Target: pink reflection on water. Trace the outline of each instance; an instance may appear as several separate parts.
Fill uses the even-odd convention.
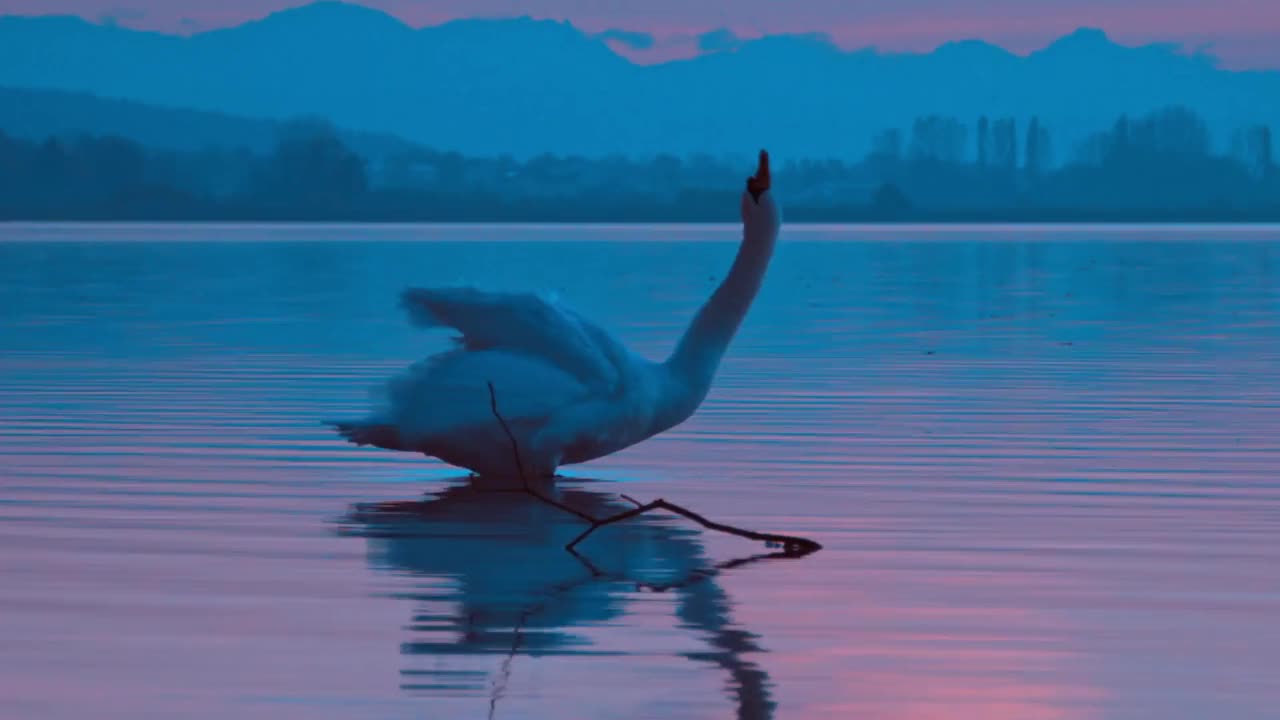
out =
[[[737,653],[764,672],[780,717],[958,718],[1265,717],[1278,700],[1271,669],[1279,662],[1277,556],[1280,389],[1268,378],[1277,352],[1266,322],[1232,324],[1229,301],[1268,317],[1271,284],[1215,284],[1223,299],[1184,306],[1182,324],[1151,320],[1143,332],[1077,337],[1068,348],[1047,315],[1100,299],[1045,300],[1042,312],[989,324],[968,314],[938,319],[925,301],[944,290],[951,264],[930,271],[923,256],[947,249],[894,245],[891,252],[918,259],[929,290],[901,291],[919,307],[847,300],[859,283],[782,265],[776,279],[812,275],[835,296],[788,316],[789,296],[763,300],[701,413],[672,433],[572,473],[610,481],[585,485],[601,493],[669,498],[738,525],[817,536],[827,548],[806,560],[739,567],[708,582],[708,596],[597,589],[558,606],[545,622],[609,656],[520,655],[513,660],[499,717],[646,717],[664,707],[683,717],[725,717],[733,706],[731,673],[705,659],[718,634],[754,633],[762,649]],[[333,352],[255,354],[236,346],[152,359],[150,344],[124,345],[136,358],[53,352],[60,336],[36,334],[50,355],[0,354],[0,636],[0,691],[21,717],[224,717],[483,716],[502,668],[502,654],[407,655],[403,646],[427,638],[457,648],[452,622],[477,595],[542,595],[565,559],[554,541],[540,555],[486,536],[473,563],[426,544],[418,568],[381,563],[367,538],[334,536],[330,522],[355,502],[414,499],[455,473],[423,458],[343,447],[317,421],[363,408],[365,387],[421,352],[416,343],[366,359]],[[659,308],[600,306],[606,318],[651,314],[622,329],[659,355],[669,344],[671,304],[688,304],[697,268],[663,286],[642,290]],[[720,560],[757,548],[705,533],[682,538],[655,532],[661,541]],[[605,537],[592,552],[650,570],[669,557],[644,543],[620,544]],[[451,687],[412,691],[441,671],[472,673]],[[687,615],[717,601],[728,607],[720,627]],[[896,282],[893,266],[868,273],[875,297]],[[230,294],[216,297],[216,313],[235,310]],[[197,336],[226,329],[215,322],[191,331]],[[1039,290],[1061,278],[1046,269]],[[1134,314],[1131,302],[1102,308]]]

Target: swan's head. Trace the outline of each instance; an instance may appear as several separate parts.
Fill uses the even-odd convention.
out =
[[[746,180],[746,191],[742,196],[741,215],[743,223],[748,229],[747,240],[753,244],[765,244],[772,247],[780,224],[780,216],[771,191],[771,172],[768,152],[761,149],[756,172]]]
[[[754,175],[748,178],[746,182],[748,191],[751,195],[754,201],[758,203],[761,195],[771,187],[771,176],[768,151],[762,149],[759,154],[757,171]]]
[[[777,233],[777,227],[779,223],[777,207],[773,201],[773,193],[768,190],[773,187],[773,177],[769,169],[769,150],[760,150],[759,164],[755,168],[755,175],[746,179],[746,192],[742,193],[742,222],[746,227],[764,229],[764,233],[748,233],[748,236],[770,236]],[[772,242],[772,236],[768,240]]]

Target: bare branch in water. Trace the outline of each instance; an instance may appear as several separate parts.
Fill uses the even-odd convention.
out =
[[[487,381],[490,398],[490,404],[492,413],[500,424],[511,444],[515,465],[526,490],[530,489],[530,484],[524,468],[517,441],[509,426],[498,410],[496,392],[492,381]]]
[[[654,510],[665,510],[685,517],[709,529],[753,540],[780,545],[783,549],[782,555],[788,557],[805,556],[822,548],[821,544],[807,538],[769,533],[762,533],[712,521],[693,511],[662,499],[658,499],[649,503],[604,519],[597,521],[566,546],[571,550],[601,527],[623,521]]]
[[[517,470],[520,474],[524,491],[542,501],[587,521],[591,525],[565,547],[577,557],[576,546],[600,528],[626,520],[654,510],[665,510],[692,520],[705,528],[782,547],[784,552],[776,553],[778,557],[802,557],[823,548],[818,542],[802,537],[759,532],[728,525],[710,520],[700,514],[676,504],[660,499],[644,504],[626,495],[621,496],[637,506],[635,508],[602,519],[598,519],[545,495],[534,488],[525,472],[517,440],[506,421],[499,412],[495,389],[492,382],[488,382],[491,410],[510,441]]]
[[[517,441],[509,426],[499,412],[497,402],[496,393],[492,382],[487,382],[491,403],[491,409],[511,443],[516,468],[520,475],[524,491],[543,502],[576,516],[590,523],[597,522],[595,518],[588,514],[571,507],[543,494],[533,487],[528,476],[525,471]]]

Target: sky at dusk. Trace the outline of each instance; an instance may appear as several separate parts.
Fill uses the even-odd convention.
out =
[[[1129,44],[1170,42],[1218,56],[1227,68],[1280,68],[1280,2],[1273,0],[893,0],[699,0],[650,0],[643,2],[613,0],[368,0],[359,3],[386,11],[416,27],[464,17],[533,17],[569,21],[588,32],[633,31],[612,34],[612,46],[643,62],[690,56],[728,39],[771,33],[825,32],[846,49],[873,46],[886,50],[927,51],[948,40],[978,38],[1018,52],[1029,52],[1081,26],[1102,28],[1117,41]],[[135,28],[188,33],[238,24],[286,8],[308,3],[304,0],[61,0],[0,0],[0,14],[76,14],[95,21],[108,21]]]

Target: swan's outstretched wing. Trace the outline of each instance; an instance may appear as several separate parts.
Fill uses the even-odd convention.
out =
[[[606,390],[614,388],[622,378],[619,363],[626,354],[622,346],[605,331],[552,301],[533,294],[488,292],[470,288],[446,288],[436,289],[410,288],[403,293],[401,303],[408,313],[413,324],[420,327],[447,327],[460,331],[459,344],[468,351],[497,350],[524,354],[549,363],[569,374],[586,386]]]

